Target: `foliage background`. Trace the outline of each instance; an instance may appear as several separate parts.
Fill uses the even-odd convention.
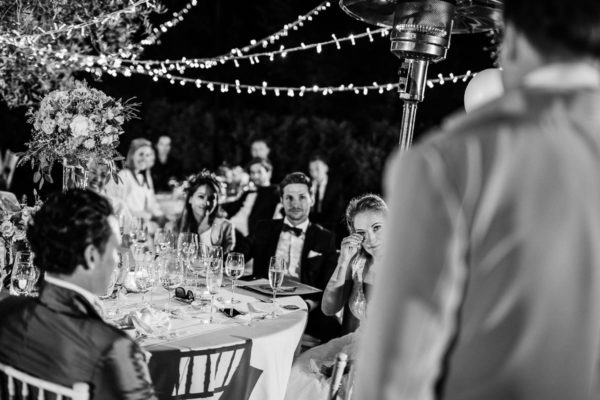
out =
[[[106,78],[97,83],[84,74],[78,74],[95,86],[118,98],[136,97],[141,102],[140,119],[126,124],[120,151],[124,155],[131,139],[142,136],[153,140],[165,133],[173,137],[173,151],[182,161],[187,172],[194,172],[204,167],[215,168],[222,163],[242,164],[249,160],[249,144],[256,138],[266,139],[272,149],[276,180],[292,170],[306,170],[308,157],[316,152],[329,158],[332,176],[343,181],[346,198],[367,191],[381,192],[382,169],[398,141],[402,105],[395,92],[368,95],[338,94],[325,96],[312,94],[294,98],[216,92],[152,81],[148,77]],[[215,56],[271,34],[317,5],[319,0],[203,0],[187,15],[185,20],[164,35],[161,43],[147,48],[142,58],[169,59]],[[320,55],[310,51],[290,54],[285,58],[252,66],[242,62],[239,69],[227,64],[201,73],[190,70],[187,76],[232,82],[237,79],[244,83],[262,84],[263,79],[274,85],[300,86],[305,85],[335,86],[348,83],[361,84],[396,82],[399,62],[389,51],[389,38],[378,38],[371,44],[367,40],[357,41],[356,47],[342,44],[342,51],[335,50],[335,46],[324,48]],[[486,69],[494,64],[489,52],[490,38],[484,34],[453,36],[447,60],[430,66],[429,76]],[[349,17],[334,3],[330,9],[281,42],[288,46],[329,40],[333,32],[339,37],[364,31],[368,26]],[[462,110],[465,82],[429,88],[418,112],[415,136],[417,142],[427,130],[438,125],[450,112]],[[22,109],[10,109],[0,103],[0,148],[19,150],[28,137],[30,128],[25,123]],[[164,0],[163,4],[172,12],[186,5],[186,0]],[[156,24],[168,19],[170,13],[150,18]]]

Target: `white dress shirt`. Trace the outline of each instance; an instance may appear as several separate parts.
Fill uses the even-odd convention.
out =
[[[308,219],[304,222],[296,226],[291,224],[286,216],[283,223],[302,230],[302,234],[297,236],[291,232],[282,230],[277,244],[276,257],[281,258],[286,261],[289,276],[296,279],[300,279],[301,257],[307,228],[309,224],[309,220]]]

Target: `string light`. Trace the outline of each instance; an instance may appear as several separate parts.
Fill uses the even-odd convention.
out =
[[[152,33],[146,38],[141,41],[141,44],[144,46],[151,45],[157,43],[159,38],[170,29],[177,25],[184,20],[184,14],[187,14],[193,7],[197,6],[198,2],[197,0],[192,0],[188,3],[178,12],[174,12],[171,19],[167,21],[152,29]]]
[[[265,80],[259,85],[242,84],[238,79],[233,83],[178,76],[168,73],[162,76],[152,75],[146,70],[142,69],[126,70],[130,74],[134,73],[143,75],[152,76],[153,81],[160,79],[166,79],[172,84],[179,83],[182,87],[187,83],[193,83],[198,88],[207,88],[212,92],[215,86],[219,87],[221,93],[227,93],[232,89],[239,94],[243,92],[251,94],[259,91],[262,95],[273,94],[279,97],[283,92],[289,97],[302,96],[306,93],[319,93],[325,96],[336,93],[350,93],[366,95],[373,93],[383,94],[398,88],[399,83],[390,83],[380,84],[374,81],[371,85],[357,86],[352,83],[345,85],[324,87],[316,85],[308,87],[303,85],[299,87],[277,86],[270,86]],[[461,78],[463,82],[477,74],[467,70],[466,74],[456,75],[452,73],[447,76],[440,74],[435,78],[427,80],[427,86],[432,88],[436,85],[442,85],[447,82],[457,83]],[[101,75],[103,71],[97,68],[86,68],[86,71]],[[111,75],[116,76],[116,71],[112,71]]]
[[[138,6],[145,5],[150,8],[156,9],[158,7],[149,0],[140,0],[123,9],[112,12],[92,19],[88,21],[73,25],[62,25],[51,31],[44,31],[40,33],[27,35],[20,35],[12,36],[0,35],[0,42],[11,44],[22,48],[25,43],[31,45],[41,37],[46,36],[50,36],[53,38],[58,35],[65,33],[68,35],[75,31],[82,31],[89,26],[101,24],[103,25],[110,22],[114,22],[122,14],[135,12],[135,11]]]
[[[141,65],[154,67],[154,73],[161,74],[162,66],[165,65],[175,65],[178,70],[184,71],[187,69],[209,69],[227,62],[232,61],[236,67],[240,66],[239,61],[244,60],[248,60],[252,66],[259,62],[261,58],[267,59],[272,62],[277,55],[284,57],[291,53],[311,50],[315,49],[318,54],[320,54],[324,46],[328,46],[335,45],[338,50],[341,50],[341,44],[347,42],[356,43],[356,40],[368,37],[372,39],[374,34],[380,34],[380,37],[386,37],[389,33],[389,28],[381,28],[374,31],[366,30],[368,31],[358,34],[350,34],[339,39],[335,34],[331,34],[332,40],[309,44],[302,43],[296,47],[286,48],[282,44],[278,50],[247,54],[243,54],[240,50],[236,49],[232,50],[232,54],[224,57],[184,59],[174,60],[124,60],[114,59],[115,63],[117,61],[128,66],[132,66]],[[159,64],[161,68],[156,68]]]

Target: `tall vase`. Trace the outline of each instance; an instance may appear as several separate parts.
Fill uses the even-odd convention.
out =
[[[63,192],[68,190],[76,188],[81,189],[86,189],[88,184],[88,177],[87,170],[83,167],[79,165],[73,165],[69,163],[65,158],[62,163],[63,169],[62,188]]]

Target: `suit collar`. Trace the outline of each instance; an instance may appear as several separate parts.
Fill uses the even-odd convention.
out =
[[[40,294],[39,301],[50,309],[63,314],[75,316],[88,316],[94,318],[101,319],[100,313],[96,309],[85,297],[75,291],[46,282],[43,286]]]

